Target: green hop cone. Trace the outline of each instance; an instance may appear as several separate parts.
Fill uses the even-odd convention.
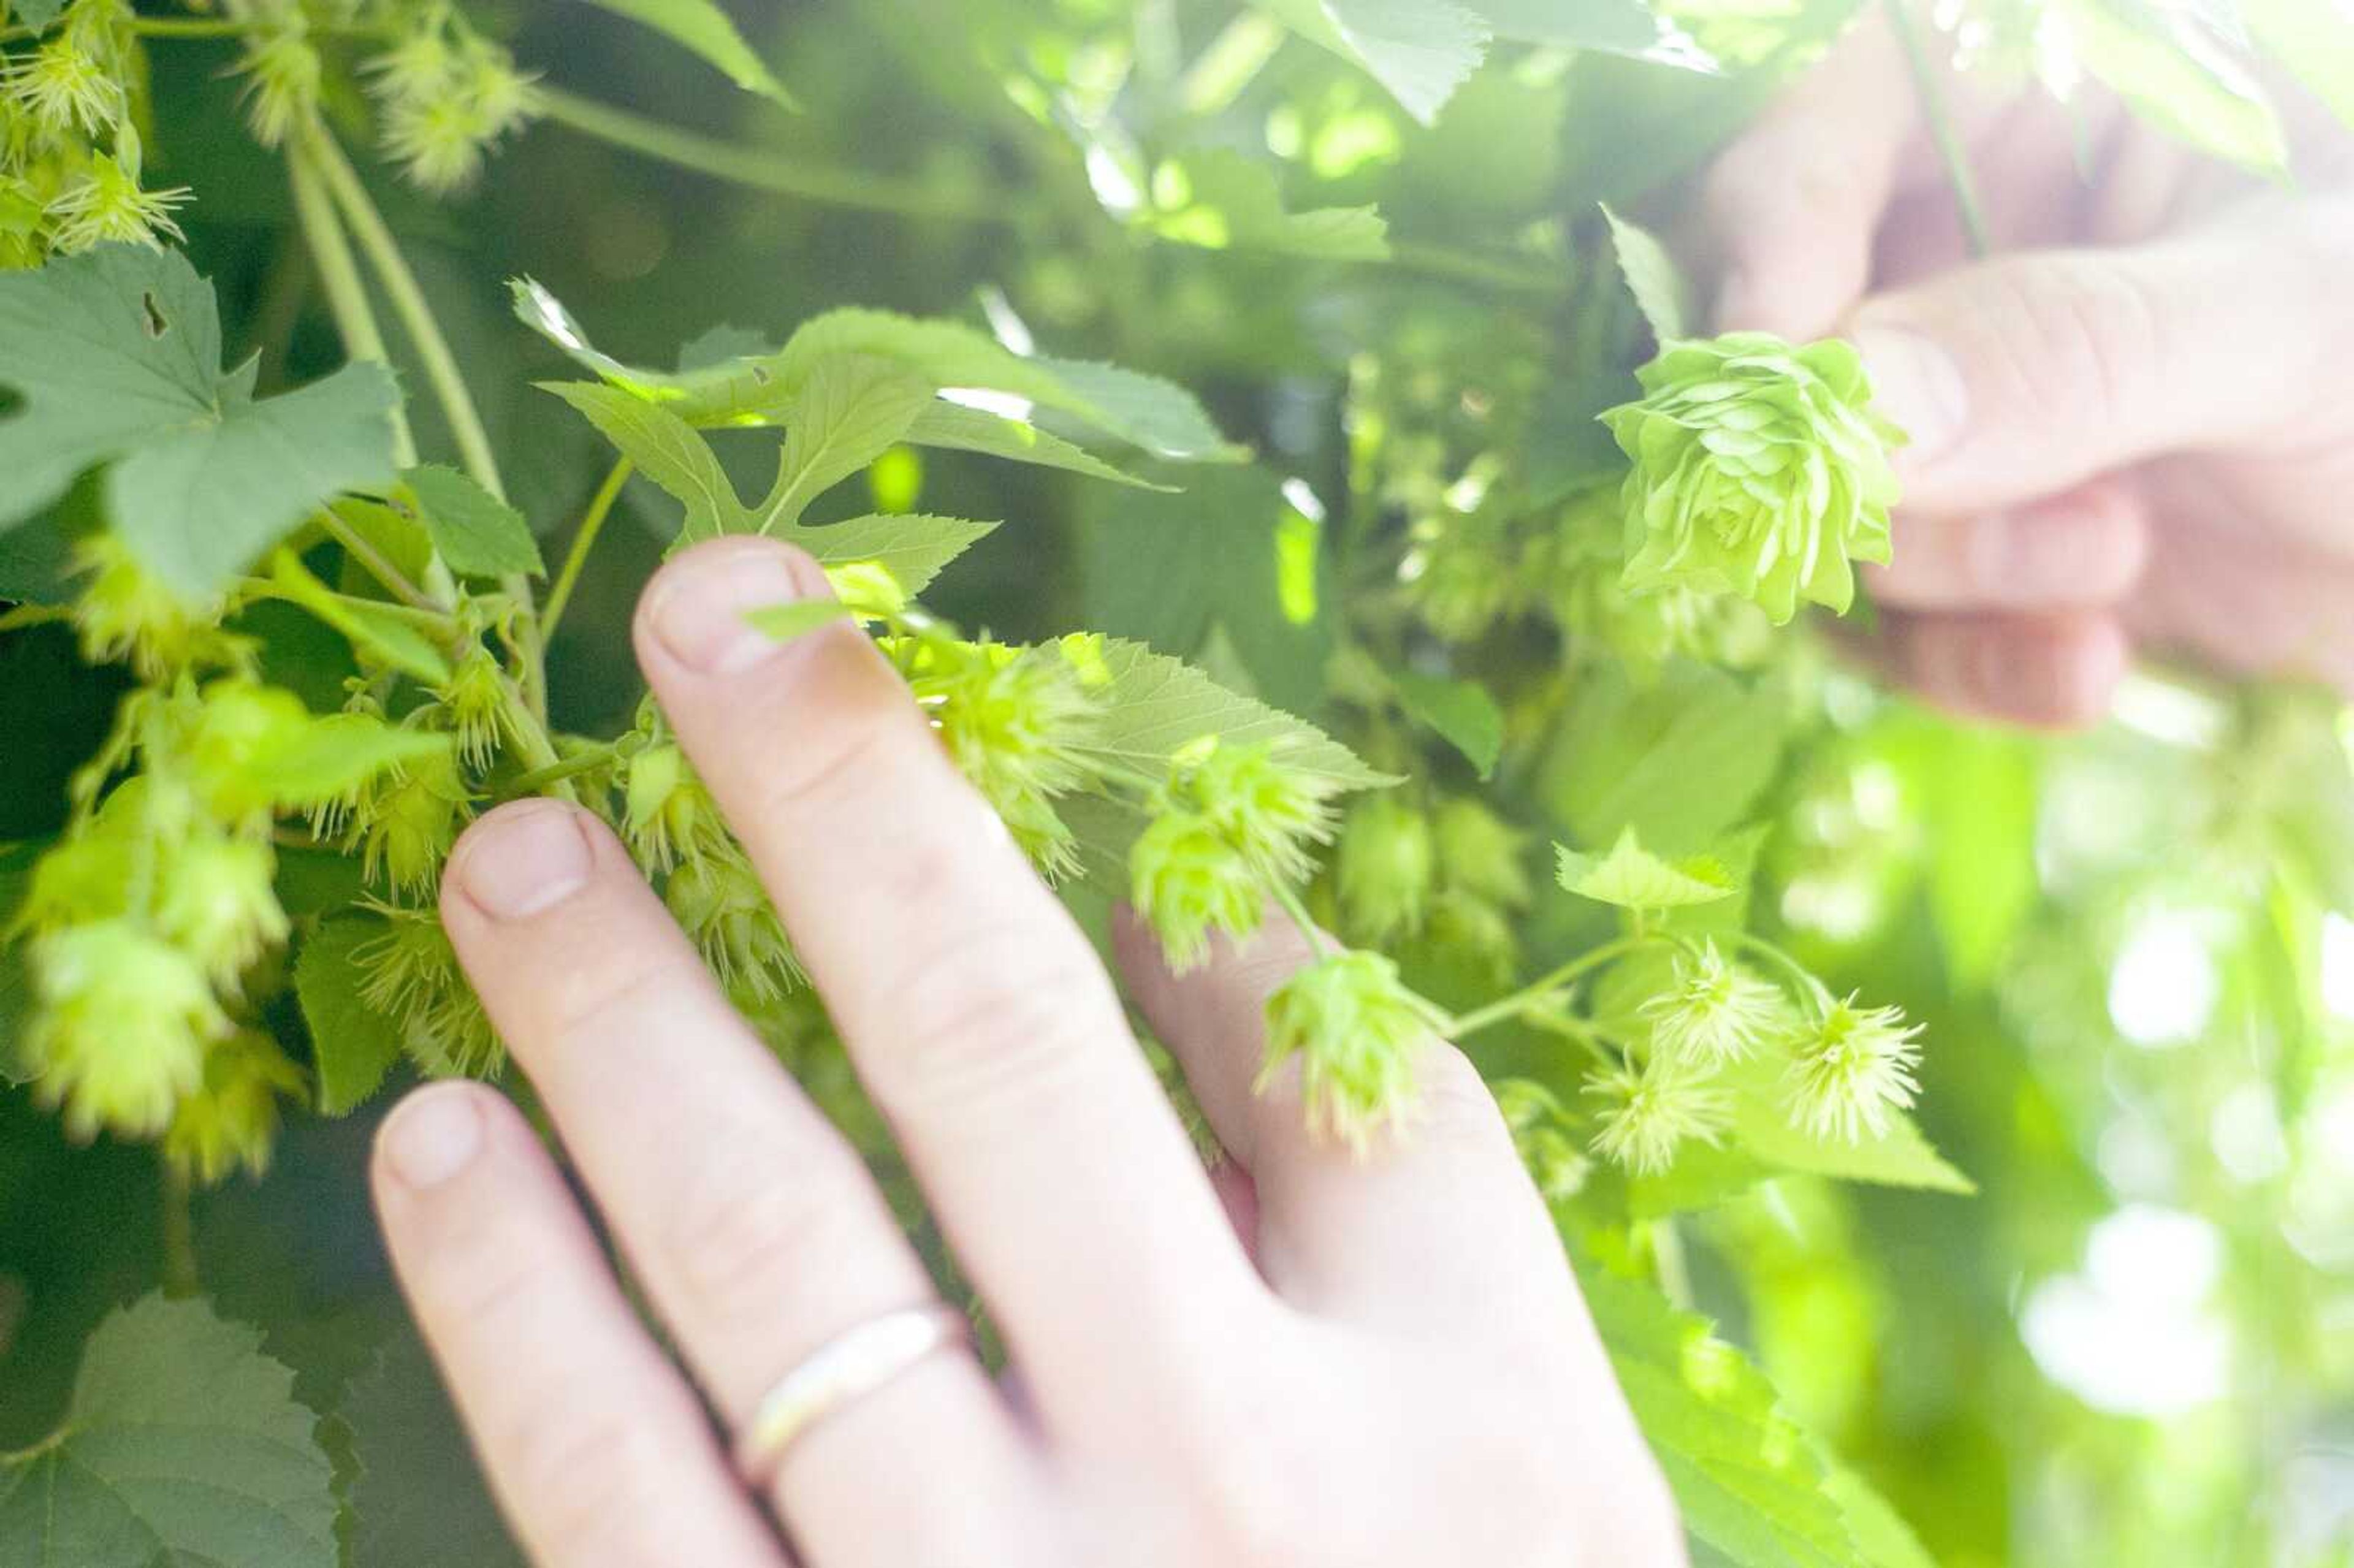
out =
[[[1333,815],[1328,801],[1332,790],[1327,782],[1284,765],[1267,746],[1214,744],[1197,759],[1181,767],[1172,786],[1174,792],[1199,811],[1248,863],[1267,875],[1292,884],[1305,879],[1314,868],[1310,845],[1330,842],[1333,832]]]
[[[1266,1008],[1267,1050],[1257,1084],[1262,1092],[1288,1063],[1299,1059],[1302,1097],[1310,1127],[1363,1151],[1379,1130],[1402,1123],[1413,1101],[1419,1054],[1437,1036],[1446,1022],[1440,1011],[1405,987],[1394,962],[1377,953],[1349,951],[1328,957],[1298,972],[1270,997]]]
[[[408,759],[376,781],[354,814],[366,874],[371,882],[381,880],[405,894],[429,891],[437,884],[440,869],[470,814],[469,797],[454,753],[439,753]]]
[[[782,925],[749,862],[731,842],[722,841],[679,864],[667,880],[663,898],[673,917],[695,943],[705,962],[726,988],[755,1002],[773,1001],[797,984],[801,973]]]
[[[75,561],[84,582],[73,609],[73,620],[85,654],[93,663],[125,660],[143,679],[162,680],[199,662],[227,662],[237,653],[237,642],[216,626],[224,607],[219,599],[191,603],[145,568],[124,544],[109,533],[90,535],[75,546]]]
[[[1066,658],[1055,648],[1015,649],[994,643],[934,643],[917,650],[912,688],[933,715],[944,744],[960,769],[999,814],[1016,841],[1048,880],[1059,880],[1077,870],[1076,842],[1052,802],[1082,785],[1090,774],[1081,749],[1100,719],[1100,704]]]
[[[1646,397],[1602,416],[1633,465],[1622,493],[1628,529],[1626,588],[1638,595],[1681,585],[1752,599],[1777,623],[1790,620],[1802,599],[1844,613],[1854,599],[1853,560],[1885,563],[1890,556],[1889,511],[1899,493],[1887,453],[1903,440],[1902,431],[1870,410],[1871,391],[1860,357],[1850,344],[1831,340],[1797,347],[1769,334],[1739,332],[1711,340],[1672,341],[1638,374]]]
[[[162,870],[154,919],[161,934],[200,964],[217,985],[228,991],[263,952],[287,938],[290,922],[274,892],[275,856],[267,842],[215,834],[196,837],[175,850]]]
[[[1158,934],[1171,968],[1181,974],[1199,966],[1207,958],[1209,937],[1214,928],[1239,938],[1257,929],[1264,914],[1264,886],[1247,860],[1205,816],[1178,810],[1155,818],[1133,843],[1129,853],[1130,903]]]
[[[1712,940],[1697,952],[1678,955],[1669,986],[1641,1005],[1638,1015],[1650,1025],[1652,1052],[1660,1059],[1703,1068],[1746,1061],[1763,1044],[1790,1029],[1789,1011],[1780,990],[1724,958]]]
[[[1431,826],[1422,812],[1391,794],[1377,794],[1363,800],[1350,812],[1341,835],[1336,863],[1337,892],[1344,925],[1352,938],[1380,946],[1421,929],[1426,916],[1436,873],[1436,847]]]
[[[459,660],[449,682],[436,693],[461,757],[468,766],[479,771],[489,766],[500,744],[505,711],[505,693],[501,667],[485,647],[474,646]]]
[[[1788,1074],[1789,1108],[1797,1126],[1818,1141],[1854,1143],[1884,1135],[1895,1114],[1910,1107],[1917,1097],[1921,1024],[1907,1025],[1899,1008],[1861,1008],[1853,995],[1829,1006],[1818,1024],[1796,1044]]]
[[[1441,877],[1450,888],[1514,910],[1529,906],[1533,888],[1526,866],[1527,836],[1470,796],[1454,797],[1439,809],[1435,821],[1436,853]]]
[[[86,1140],[103,1128],[127,1138],[149,1138],[165,1130],[179,1102],[201,1084],[207,1044],[230,1029],[202,968],[192,957],[127,921],[109,921],[58,930],[38,938],[31,952],[37,1011],[23,1043],[25,1057],[36,1072],[36,1094],[47,1106],[61,1107],[69,1134]]]
[[[1686,1064],[1656,1056],[1639,1069],[1623,1067],[1589,1075],[1584,1094],[1598,1105],[1594,1150],[1638,1176],[1659,1176],[1670,1170],[1682,1145],[1692,1140],[1715,1145],[1731,1123],[1730,1098]]]
[[[217,1044],[206,1057],[200,1087],[180,1101],[164,1140],[164,1156],[184,1173],[205,1185],[217,1185],[241,1168],[257,1178],[267,1172],[279,1125],[279,1097],[302,1096],[307,1085],[303,1074],[267,1035],[246,1029]]]

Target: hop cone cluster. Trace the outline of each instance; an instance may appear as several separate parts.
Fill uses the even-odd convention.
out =
[[[1301,1094],[1311,1126],[1362,1150],[1381,1129],[1401,1122],[1415,1093],[1417,1059],[1445,1025],[1444,1013],[1405,986],[1392,960],[1374,953],[1350,950],[1322,959],[1296,974],[1268,999],[1266,1014],[1266,1054],[1259,1079],[1262,1089],[1294,1059],[1299,1065]]]
[[[1853,600],[1853,561],[1886,562],[1890,555],[1889,514],[1898,491],[1887,454],[1903,434],[1871,410],[1871,389],[1856,350],[1836,340],[1796,347],[1768,334],[1739,332],[1712,340],[1671,342],[1638,376],[1645,397],[1603,416],[1633,466],[1623,489],[1628,534],[1625,587],[1638,595],[1681,586],[1754,599],[1776,623],[1790,620],[1802,600],[1844,611]]]
[[[52,254],[71,254],[111,241],[154,246],[183,237],[173,215],[189,197],[186,187],[151,189],[143,184],[144,154],[139,128],[146,111],[146,70],[130,6],[122,0],[75,0],[55,23],[0,53],[0,269],[37,268]]]

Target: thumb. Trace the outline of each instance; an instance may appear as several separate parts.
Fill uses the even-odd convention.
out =
[[[2327,408],[2354,317],[2344,266],[2354,249],[2346,209],[2305,202],[2275,214],[2273,220],[2128,250],[2033,252],[1979,263],[1864,304],[1849,325],[1872,376],[1876,406],[1912,438],[1896,461],[1908,508],[1958,514],[2017,504],[2177,448],[2243,450],[2354,436],[2354,408]]]

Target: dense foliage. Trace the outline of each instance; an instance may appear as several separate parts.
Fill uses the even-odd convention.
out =
[[[779,639],[846,616],[872,630],[1015,839],[1093,927],[1128,898],[1182,967],[1276,912],[1346,941],[1273,1001],[1269,1065],[1299,1057],[1323,1130],[1363,1140],[1407,1102],[1411,1043],[1449,1031],[1496,1083],[1705,1563],[1755,1568],[2354,1563],[2354,732],[2324,696],[2141,677],[2107,733],[2056,743],[1954,726],[1870,685],[1807,618],[1853,609],[1861,563],[1903,548],[1885,422],[1852,348],[1710,332],[1668,252],[1636,221],[1853,21],[1847,4],[1488,0],[896,0],[789,8],[746,37],[706,0],[455,5],[444,0],[235,0],[180,12],[114,0],[12,0],[0,22],[0,1563],[474,1566],[514,1562],[383,1274],[358,1178],[368,1121],[411,1075],[504,1075],[504,1053],[431,912],[441,861],[466,822],[501,800],[557,793],[607,815],[738,1004],[924,1219],[742,853],[629,666],[627,606],[676,543],[750,531],[798,541],[826,564],[841,602],[758,614]],[[2114,0],[2005,0],[1899,21],[1921,55],[1958,41],[1980,69],[2095,79],[2213,154],[2272,171],[2283,142],[2241,51],[2256,48],[2342,108],[2354,20],[2315,0],[2179,12]]]

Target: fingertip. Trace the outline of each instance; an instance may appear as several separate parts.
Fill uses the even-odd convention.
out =
[[[451,1080],[425,1086],[409,1093],[380,1124],[374,1141],[371,1162],[376,1190],[382,1198],[414,1200],[457,1181],[483,1156],[503,1097],[477,1083]]]
[[[1960,716],[1987,719],[2033,729],[2073,730],[2096,724],[2105,716],[2132,659],[2129,640],[2113,617],[2094,614],[2061,617],[1969,615],[1910,617],[1893,626],[1899,672],[1925,699]]]
[[[550,910],[585,887],[595,873],[598,849],[595,836],[603,827],[575,804],[553,799],[535,798],[503,804],[468,826],[452,849],[442,875],[440,902],[445,915],[459,908],[495,924],[525,920]]]
[[[650,581],[639,602],[633,630],[642,663],[658,684],[665,675],[723,676],[741,673],[790,647],[754,626],[747,617],[757,610],[832,595],[822,567],[806,551],[764,536],[737,535],[698,543],[666,564]]]

